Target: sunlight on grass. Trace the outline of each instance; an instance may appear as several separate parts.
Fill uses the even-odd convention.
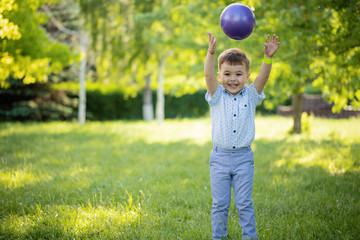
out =
[[[112,133],[117,134],[121,136],[132,136],[127,141],[135,141],[142,140],[149,144],[160,143],[172,143],[180,141],[187,141],[192,144],[198,145],[202,145],[211,140],[211,124],[210,119],[201,119],[197,121],[193,121],[185,119],[183,120],[166,120],[162,126],[160,126],[154,121],[150,123],[139,122],[135,125],[131,123],[125,123],[125,125],[116,125],[112,126],[111,131]]]
[[[360,129],[354,129],[353,126],[360,125],[360,119],[347,119],[337,120],[312,118],[310,124],[310,130],[298,135],[296,134],[292,135],[287,133],[291,126],[291,118],[272,118],[267,121],[267,118],[257,118],[257,128],[256,139],[266,139],[270,141],[274,141],[283,139],[282,150],[282,158],[278,159],[274,159],[273,165],[279,167],[286,166],[290,167],[298,164],[305,167],[319,166],[331,174],[343,173],[347,171],[360,171],[359,161],[360,153]],[[282,126],[289,126],[288,130]]]
[[[35,184],[42,181],[46,181],[51,179],[51,177],[47,175],[43,174],[35,174],[29,170],[27,169],[17,169],[19,170],[14,170],[6,171],[0,170],[0,185],[6,188],[11,189],[19,187],[23,187],[26,185]]]
[[[325,147],[321,149],[315,149],[305,155],[302,159],[300,158],[297,162],[305,166],[320,166],[325,169],[332,174],[340,173],[344,173],[347,171],[352,172],[356,172],[360,170],[359,166],[356,166],[356,159],[351,158],[351,147],[349,146],[343,148],[339,148],[334,146],[328,146],[330,147]]]
[[[107,135],[113,134],[117,136],[116,140],[124,141],[130,143],[142,140],[148,143],[170,143],[185,140],[198,145],[202,145],[211,139],[211,124],[210,119],[204,118],[196,121],[188,120],[190,119],[174,120],[166,120],[163,125],[159,126],[156,121],[148,123],[142,121],[134,122],[109,122],[105,123],[101,122],[95,122],[89,123],[85,126],[80,126],[76,123],[44,123],[37,126],[36,123],[27,125],[18,123],[9,124],[1,130],[0,137],[19,134],[26,132],[26,134],[61,135],[73,133],[81,133],[85,135],[104,133],[102,134]],[[104,144],[103,139],[99,138],[89,143],[95,146],[98,144]],[[71,150],[71,148],[77,146],[65,146],[65,150]],[[106,125],[106,131],[103,130]]]
[[[39,125],[36,123],[25,123],[25,124],[18,122],[14,123],[6,123],[3,127],[0,132],[0,137],[9,135],[14,134],[23,133],[24,131],[28,134],[32,134],[43,133],[52,134],[69,133],[74,131],[80,127],[77,122],[52,122],[44,123]],[[30,126],[35,126],[33,125],[37,125],[37,127],[32,127]]]
[[[2,224],[6,225],[8,229],[6,230],[17,236],[25,235],[32,232],[36,232],[38,227],[46,226],[50,231],[55,232],[59,231],[66,236],[83,237],[88,235],[90,236],[96,233],[100,233],[106,230],[114,232],[120,231],[122,228],[126,228],[139,221],[141,213],[141,208],[139,203],[137,207],[132,204],[131,196],[128,204],[124,206],[117,204],[118,205],[102,206],[92,206],[90,202],[84,206],[77,207],[66,205],[60,205],[49,207],[38,205],[35,206],[34,213],[21,216],[14,214],[9,215],[4,219]]]
[[[282,167],[282,166],[286,165],[287,161],[285,158],[283,158],[274,162],[274,165],[278,167]]]
[[[255,116],[256,131],[255,138],[258,139],[271,139],[275,141],[278,140],[286,138],[288,134],[288,130],[291,128],[292,124],[292,119],[290,118],[286,118],[277,116],[269,117],[263,117],[257,116],[256,118]]]

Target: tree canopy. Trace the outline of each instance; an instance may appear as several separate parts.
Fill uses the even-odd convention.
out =
[[[21,80],[26,84],[33,83],[37,81],[47,81],[48,77],[51,73],[57,74],[66,66],[72,63],[75,59],[75,55],[68,46],[48,37],[46,32],[41,25],[45,24],[48,16],[38,11],[38,8],[49,1],[27,0],[28,1],[16,0],[5,0],[0,2],[0,44],[2,49],[1,53],[0,70],[0,87],[7,87],[6,79],[13,78]]]
[[[268,27],[263,28],[267,30],[271,28],[277,32],[282,39],[279,54],[280,63],[275,66],[275,72],[276,80],[268,85],[272,96],[278,95],[285,96],[295,93],[302,93],[307,84],[311,84],[323,91],[325,97],[335,104],[333,110],[338,112],[349,104],[358,108],[360,101],[359,79],[360,47],[360,37],[359,33],[360,23],[359,15],[360,3],[355,1],[320,0],[316,1],[288,1],[279,0],[259,6],[259,10],[264,16],[263,20],[270,23]]]
[[[91,0],[68,1],[73,8],[78,8],[86,20],[86,27],[91,33],[91,49],[89,53],[89,63],[96,71],[96,81],[104,83],[116,83],[129,94],[135,94],[145,86],[145,77],[150,75],[155,80],[159,75],[161,58],[166,55],[165,82],[165,91],[177,95],[194,92],[205,87],[203,76],[203,64],[207,46],[207,31],[213,32],[218,40],[217,53],[231,47],[243,48],[251,58],[251,79],[255,78],[261,64],[263,53],[263,45],[269,32],[279,35],[281,45],[274,62],[270,80],[265,89],[268,99],[264,104],[266,108],[273,108],[293,94],[302,94],[306,86],[311,85],[323,92],[324,96],[335,104],[333,110],[338,111],[350,104],[356,108],[360,108],[360,82],[359,78],[360,48],[360,5],[358,1],[334,0],[296,1],[275,0],[271,1],[259,0],[242,1],[255,12],[256,24],[253,34],[245,40],[237,41],[228,38],[221,30],[219,20],[222,10],[234,1],[205,1],[133,0],[120,1],[116,0],[99,1]],[[0,39],[2,48],[0,66],[0,83],[3,87],[8,77],[20,79],[27,84],[36,81],[45,81],[51,72],[57,73],[65,66],[73,62],[78,50],[52,39],[41,26],[49,19],[43,12],[37,9],[44,4],[55,5],[60,3],[55,0],[5,0],[0,2]],[[152,88],[157,89],[157,81],[151,81]]]

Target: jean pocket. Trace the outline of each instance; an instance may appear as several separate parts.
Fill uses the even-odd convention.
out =
[[[210,154],[210,156],[209,165],[212,166],[216,163],[217,159],[217,155],[218,153],[213,149]]]

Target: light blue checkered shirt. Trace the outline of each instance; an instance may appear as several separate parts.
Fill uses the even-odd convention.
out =
[[[230,93],[220,84],[212,97],[210,96],[209,92],[206,93],[205,98],[210,106],[212,129],[212,139],[214,146],[229,150],[238,149],[245,147],[250,147],[255,135],[255,108],[265,97],[264,92],[258,93],[253,83],[249,86],[244,86],[243,90],[235,97]]]

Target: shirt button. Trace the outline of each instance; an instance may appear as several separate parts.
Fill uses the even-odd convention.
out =
[[[236,101],[236,98],[233,99]]]
[[[233,146],[233,149],[235,149],[235,146]]]
[[[246,103],[244,106],[247,107]]]
[[[236,114],[234,114],[234,117],[236,117]]]
[[[235,133],[236,133],[236,130],[232,131]]]

